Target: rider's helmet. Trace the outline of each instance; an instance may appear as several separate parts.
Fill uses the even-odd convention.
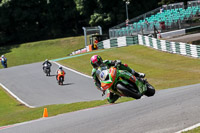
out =
[[[98,68],[103,62],[102,58],[98,55],[93,55],[91,58],[91,63],[93,67],[94,68]]]
[[[44,60],[47,61],[48,61],[48,59]]]
[[[62,70],[62,66],[59,66],[59,69]]]
[[[4,55],[2,55],[1,58],[4,58]]]

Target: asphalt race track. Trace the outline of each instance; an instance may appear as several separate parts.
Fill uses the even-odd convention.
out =
[[[141,99],[128,102],[124,103],[109,105],[78,111],[47,118],[43,118],[36,120],[10,126],[6,127],[0,131],[0,133],[172,133],[176,132],[193,125],[200,123],[200,84],[168,89],[159,91],[152,97],[146,97]]]
[[[37,107],[46,105],[57,104],[62,104],[78,102],[83,101],[100,100],[102,99],[101,92],[97,90],[93,82],[93,79],[89,78],[68,70],[64,69],[66,73],[65,78],[64,84],[63,86],[59,86],[56,80],[55,74],[58,67],[58,65],[54,63],[52,63],[52,67],[51,76],[49,77],[45,76],[45,75],[42,69],[42,62],[38,62],[40,63],[35,63],[31,64],[18,66],[4,69],[0,69],[0,81],[4,86],[21,100],[25,102],[28,106],[33,107]]]

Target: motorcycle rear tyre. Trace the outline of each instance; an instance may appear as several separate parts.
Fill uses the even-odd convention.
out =
[[[63,85],[63,81],[64,81],[62,76],[60,76],[59,80],[58,84],[59,82],[59,85]]]
[[[145,95],[149,97],[154,95],[155,93],[155,88],[151,85],[148,83],[147,84],[147,92],[146,90]]]

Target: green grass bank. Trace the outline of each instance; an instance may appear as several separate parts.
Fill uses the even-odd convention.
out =
[[[137,71],[146,73],[146,77],[151,84],[158,90],[159,89],[163,89],[182,86],[193,84],[200,83],[200,59],[196,59],[189,57],[159,51],[154,49],[139,45],[132,45],[134,46],[130,46],[121,48],[114,48],[110,50],[97,53],[96,54],[100,55],[104,60],[108,59],[109,60],[113,60],[118,59],[127,64],[132,68]],[[86,74],[89,75],[91,74],[92,67],[90,63],[90,57],[96,53],[91,53],[93,54],[89,54],[65,60],[57,61],[60,63],[64,65]]]
[[[7,57],[8,61],[8,67],[26,64],[43,61],[46,59],[52,59],[64,57],[70,54],[74,51],[81,48],[85,47],[84,41],[84,37],[83,36],[80,36],[76,37],[63,38],[52,40],[48,40],[36,42],[26,43],[17,45],[0,47],[0,55],[4,54]],[[1,68],[2,68],[1,64],[0,67]]]

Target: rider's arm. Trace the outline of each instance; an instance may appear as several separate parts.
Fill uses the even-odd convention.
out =
[[[103,91],[101,88],[101,83],[97,77],[96,74],[96,69],[93,69],[92,72],[92,76],[94,80],[95,86],[96,86],[98,90]]]
[[[52,66],[51,62],[48,61],[49,65]]]
[[[111,60],[104,60],[103,63],[107,65],[109,67],[114,66],[115,65],[115,61]]]
[[[131,73],[134,71],[129,67],[128,66],[127,64],[122,64],[121,60],[113,60],[115,61],[111,60],[105,60],[104,62],[107,66],[112,67],[110,66],[115,66],[116,65],[119,66],[120,71],[121,70],[126,70]],[[118,64],[119,65],[117,65],[117,64]]]

